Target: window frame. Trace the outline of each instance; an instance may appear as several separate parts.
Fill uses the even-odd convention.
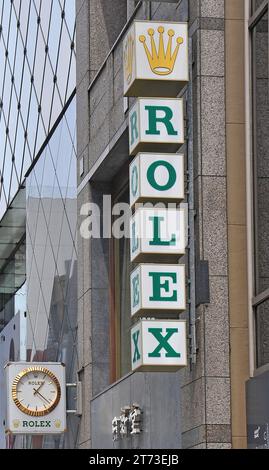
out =
[[[258,227],[257,188],[257,141],[256,124],[257,120],[256,113],[256,91],[255,87],[256,57],[255,38],[253,34],[254,29],[265,14],[268,14],[267,25],[269,33],[269,0],[264,0],[260,6],[253,12],[251,0],[246,1],[249,7],[248,36],[250,48],[249,63],[249,87],[248,91],[250,95],[250,99],[248,111],[252,118],[249,117],[250,143],[249,153],[251,168],[251,180],[248,180],[252,187],[251,194],[251,246],[251,263],[248,265],[252,267],[251,272],[252,279],[251,286],[251,321],[253,328],[252,334],[249,335],[252,341],[250,360],[251,364],[251,375],[253,375],[254,371],[269,366],[269,364],[258,366],[258,356],[257,323],[256,318],[257,312],[257,308],[262,304],[269,299],[269,287],[263,291],[258,293],[257,273],[258,271],[258,258],[256,255],[258,252],[258,235],[257,231]],[[269,34],[268,35],[268,77],[269,75]],[[249,219],[248,226],[250,221]]]

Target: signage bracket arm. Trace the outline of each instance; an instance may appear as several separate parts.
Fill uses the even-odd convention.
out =
[[[78,416],[82,416],[82,382],[78,381],[77,383],[66,383],[66,390],[68,390],[74,388],[75,388],[77,393],[76,392],[75,400],[77,405],[77,409],[73,410],[68,410],[67,408],[66,413],[69,415],[73,414],[74,415]]]

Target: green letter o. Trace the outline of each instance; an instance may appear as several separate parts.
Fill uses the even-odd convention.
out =
[[[147,173],[147,177],[148,181],[153,188],[159,191],[166,191],[170,189],[175,185],[177,177],[176,172],[173,166],[169,163],[165,161],[157,161],[150,165],[150,166]],[[155,177],[155,173],[156,169],[160,166],[162,166],[166,168],[169,174],[169,179],[166,185],[162,185],[162,186],[157,183]]]
[[[137,194],[138,184],[138,171],[136,166],[135,165],[132,171],[131,182],[131,187],[133,198]]]

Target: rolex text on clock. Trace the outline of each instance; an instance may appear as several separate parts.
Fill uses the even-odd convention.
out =
[[[57,434],[66,431],[66,405],[65,392],[66,388],[65,379],[65,368],[63,364],[53,363],[9,363],[6,367],[7,397],[7,415],[6,432],[14,434]]]

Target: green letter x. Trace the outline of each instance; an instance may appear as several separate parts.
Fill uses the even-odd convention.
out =
[[[159,343],[159,344],[155,350],[151,353],[149,355],[150,358],[160,358],[161,356],[160,352],[163,348],[166,352],[166,353],[165,357],[170,358],[180,358],[181,354],[176,352],[171,346],[168,342],[171,337],[176,333],[178,333],[178,329],[176,328],[167,328],[166,330],[166,334],[165,338],[162,334],[163,329],[159,328],[149,328],[148,331],[156,338]]]
[[[140,355],[138,346],[138,342],[140,331],[138,330],[133,334],[133,338],[135,350],[133,359],[133,363],[139,361],[141,356]]]

